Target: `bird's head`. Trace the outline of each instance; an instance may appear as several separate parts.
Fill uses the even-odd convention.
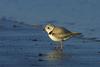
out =
[[[55,26],[56,25],[50,24],[48,24],[46,25],[44,30],[48,33],[50,33],[52,30],[53,32],[53,30]]]

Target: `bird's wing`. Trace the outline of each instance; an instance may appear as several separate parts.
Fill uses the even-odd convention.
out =
[[[55,27],[53,31],[53,33],[63,34],[67,33],[71,33],[72,32],[68,30],[63,27]]]
[[[71,33],[63,34],[53,33],[53,35],[57,38],[63,39],[68,38],[72,36]]]
[[[71,36],[71,32],[68,30],[62,27],[55,27],[52,33],[52,35],[53,35],[57,38],[63,39]]]

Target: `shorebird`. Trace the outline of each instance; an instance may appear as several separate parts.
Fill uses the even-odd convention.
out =
[[[76,32],[72,32],[63,27],[60,27],[53,24],[48,23],[45,27],[44,30],[47,32],[50,39],[56,42],[60,42],[60,48],[63,49],[63,41],[67,40],[74,36],[81,34],[81,33]]]

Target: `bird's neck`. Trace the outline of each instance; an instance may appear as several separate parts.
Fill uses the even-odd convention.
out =
[[[53,30],[48,33],[49,35],[53,34],[54,28],[53,29]]]
[[[51,31],[47,34],[51,35],[52,33],[52,31]]]

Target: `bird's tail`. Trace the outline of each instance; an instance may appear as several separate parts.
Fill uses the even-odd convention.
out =
[[[76,32],[72,32],[72,34],[71,32],[72,36],[80,35],[82,33]]]

